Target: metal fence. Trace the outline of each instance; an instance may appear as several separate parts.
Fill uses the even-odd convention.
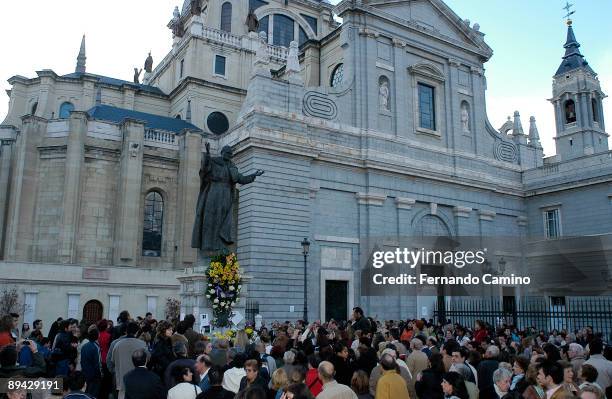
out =
[[[256,301],[251,300],[247,300],[246,304],[245,315],[245,321],[248,322],[254,323],[255,321],[255,315],[259,314],[259,303]]]
[[[494,326],[498,326],[505,323],[514,325],[520,329],[534,327],[538,330],[552,331],[564,329],[570,333],[591,325],[595,333],[602,333],[605,340],[612,340],[612,297],[552,297],[529,297],[517,298],[513,297],[493,298],[439,298],[434,311],[434,319],[444,321],[449,319],[454,323],[458,323],[465,326],[473,326],[476,320],[482,320]]]

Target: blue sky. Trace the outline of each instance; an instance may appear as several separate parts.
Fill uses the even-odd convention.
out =
[[[60,74],[73,72],[82,34],[87,33],[87,71],[132,80],[134,66],[141,67],[148,52],[152,50],[155,63],[161,61],[171,47],[171,33],[165,26],[171,18],[174,6],[182,4],[182,0],[107,0],[103,3],[91,0],[33,0],[28,2],[0,1],[0,15],[8,16],[0,26],[0,52],[3,56],[0,66],[0,89],[10,89],[6,79],[17,74],[32,77],[36,76],[35,71],[48,68]],[[485,65],[488,85],[487,98],[488,115],[493,126],[497,128],[516,110],[520,111],[524,128],[528,129],[529,115],[536,116],[546,155],[553,155],[554,118],[552,106],[545,100],[551,97],[552,76],[561,62],[566,34],[562,8],[566,2],[559,0],[446,0],[447,4],[463,19],[478,22],[487,42],[494,50],[493,58]],[[575,0],[574,28],[583,53],[600,78],[605,93],[612,93],[612,25],[608,20],[612,12],[612,0]],[[604,100],[604,111],[608,126],[612,126],[612,99]],[[0,93],[0,122],[5,115],[8,107],[8,97]]]

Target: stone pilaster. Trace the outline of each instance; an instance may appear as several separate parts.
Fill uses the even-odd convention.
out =
[[[125,119],[122,125],[123,139],[120,164],[120,177],[118,185],[117,221],[115,230],[114,259],[115,264],[135,265],[138,258],[139,243],[142,233],[141,229],[142,209],[141,205],[143,201],[141,193],[142,187],[142,180],[144,128],[145,122],[132,119]]]
[[[457,230],[458,237],[471,235],[470,224],[470,219],[472,208],[464,206],[455,206],[453,209],[453,213],[455,225]]]
[[[33,223],[37,189],[39,152],[37,147],[42,136],[46,134],[47,126],[47,120],[36,116],[27,115],[22,118],[22,127],[21,132],[17,139],[14,155],[15,159],[14,166],[11,177],[11,188],[7,216],[7,222],[5,252],[5,259],[27,261],[31,260],[31,253],[33,230]]]
[[[7,216],[10,191],[10,182],[11,166],[15,149],[15,142],[18,132],[17,128],[13,126],[0,126],[0,259],[4,259],[4,250],[6,227],[6,216]]]
[[[135,90],[129,86],[128,85],[124,85],[123,87],[122,85],[123,101],[123,108],[131,110],[134,110],[135,92]]]
[[[179,137],[179,149],[180,155],[178,177],[177,221],[176,242],[178,243],[177,254],[178,263],[175,267],[186,267],[191,265],[195,266],[197,259],[197,250],[191,247],[192,232],[200,186],[199,172],[202,160],[202,137],[200,133],[188,131]]]
[[[76,263],[76,241],[78,232],[81,197],[82,172],[84,168],[85,142],[88,121],[86,112],[73,111],[70,116],[69,123],[69,134],[67,144],[65,167],[65,174],[62,209],[63,209],[62,223],[60,235],[60,247],[58,252],[60,263]]]

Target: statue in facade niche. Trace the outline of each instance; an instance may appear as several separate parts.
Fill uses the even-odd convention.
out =
[[[390,95],[389,85],[387,80],[382,80],[379,87],[379,105],[382,110],[389,110],[389,93]]]
[[[231,147],[227,146],[222,148],[220,157],[211,157],[210,150],[210,144],[206,143],[206,150],[200,171],[200,191],[198,199],[192,237],[192,248],[197,248],[209,254],[217,254],[227,250],[228,246],[233,244],[232,226],[234,191],[236,183],[245,184],[250,183],[263,174],[264,170],[256,170],[253,174],[247,175],[240,174],[236,166],[231,160],[233,153]]]
[[[467,103],[464,102],[461,107],[461,117],[462,131],[465,132],[470,132],[469,123],[469,116],[468,107]]]
[[[248,28],[248,32],[257,32],[259,28],[259,22],[252,8],[250,8],[247,17],[245,24],[246,24]]]
[[[151,52],[149,52],[149,54],[145,62],[144,67],[145,72],[150,73],[152,72],[153,58],[152,60]]]

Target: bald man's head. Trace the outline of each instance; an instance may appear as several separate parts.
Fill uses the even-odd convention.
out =
[[[318,368],[318,372],[319,378],[324,382],[322,383],[328,382],[333,380],[334,374],[334,367],[332,363],[327,361],[323,361],[319,364]]]

